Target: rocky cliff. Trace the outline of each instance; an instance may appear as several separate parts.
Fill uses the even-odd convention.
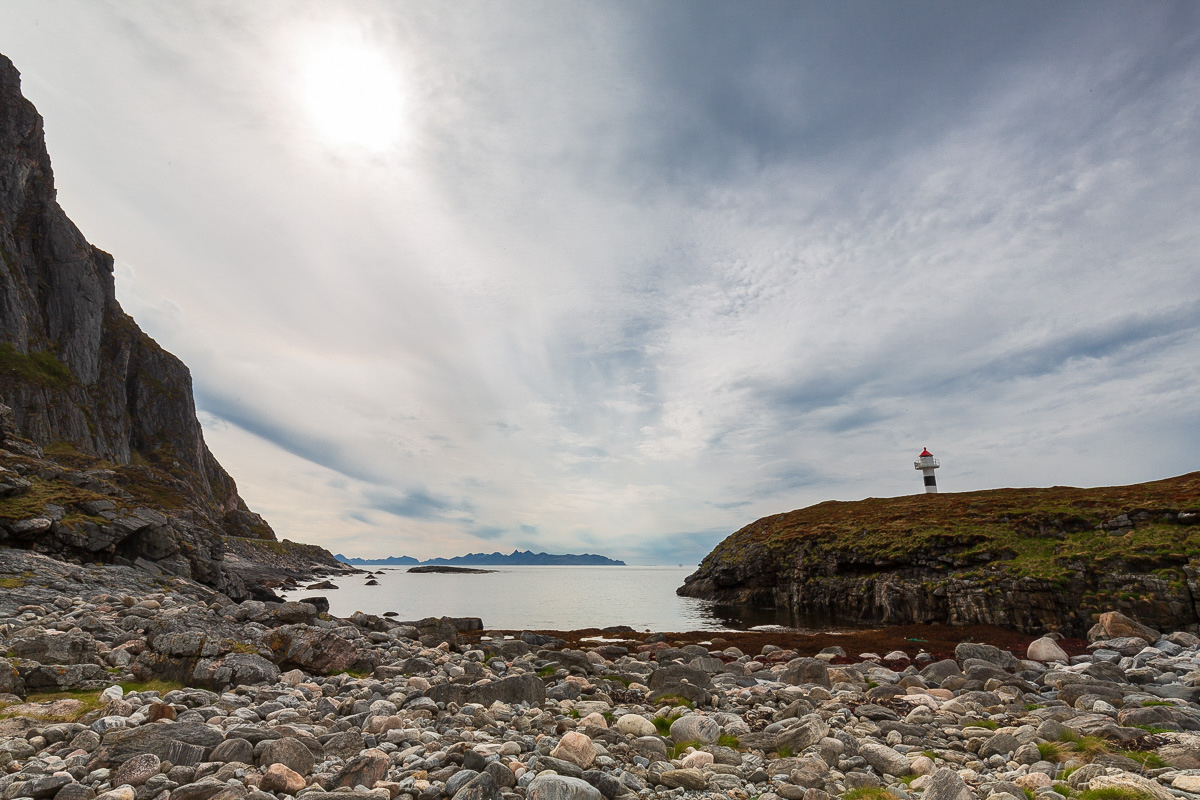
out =
[[[798,616],[848,622],[994,624],[1036,633],[1052,630],[1082,636],[1098,613],[1115,608],[1144,623],[1162,628],[1195,629],[1200,621],[1200,472],[1152,483],[1092,489],[1011,489],[826,503],[757,520],[722,541],[676,593],[731,604],[788,609]]]
[[[272,529],[241,500],[234,482],[208,450],[194,408],[188,367],[142,332],[115,300],[112,256],[91,245],[59,207],[40,115],[20,91],[20,76],[10,61],[0,54],[0,469],[0,542],[88,560],[143,560],[243,596],[240,580],[222,567],[222,535],[274,541]]]

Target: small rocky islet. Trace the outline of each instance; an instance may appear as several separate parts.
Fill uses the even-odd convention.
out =
[[[838,647],[808,654],[767,644],[757,654],[693,644],[677,647],[662,634],[615,634],[576,650],[546,634],[489,635],[478,619],[427,619],[413,622],[360,613],[343,620],[321,611],[322,602],[239,602],[201,584],[129,567],[69,564],[23,550],[0,550],[0,639],[7,657],[0,661],[0,795],[5,800],[289,800],[584,799],[654,797],[814,800],[885,792],[897,800],[1020,800],[1031,797],[1183,798],[1200,796],[1200,637],[1184,631],[1160,634],[1114,611],[1100,616],[1085,655],[1068,656],[1051,637],[1035,640],[1024,654],[964,641],[949,659],[914,650],[848,655]]]

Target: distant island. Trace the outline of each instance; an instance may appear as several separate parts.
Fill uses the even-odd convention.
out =
[[[422,561],[408,556],[394,556],[377,559],[368,559],[348,557],[337,553],[334,558],[344,563],[357,566],[398,566],[473,565],[504,566],[550,565],[626,566],[625,562],[593,554],[553,554],[514,550],[511,554],[506,555],[499,552],[488,553],[471,553],[451,558],[434,558]]]
[[[495,573],[497,570],[482,569],[466,567],[439,565],[429,565],[409,568],[406,573],[415,574],[488,574]]]

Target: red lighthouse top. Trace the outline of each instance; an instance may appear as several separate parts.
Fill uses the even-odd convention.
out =
[[[920,457],[931,457],[932,455],[927,449],[923,449],[923,450],[920,455]]]

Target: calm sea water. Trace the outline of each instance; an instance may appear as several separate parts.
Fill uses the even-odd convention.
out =
[[[793,626],[794,620],[779,618],[771,611],[716,606],[710,601],[677,597],[675,590],[696,567],[646,567],[523,566],[501,567],[489,574],[408,574],[404,568],[374,568],[378,586],[365,586],[368,576],[360,574],[333,578],[337,590],[299,590],[286,593],[288,601],[316,595],[328,597],[332,615],[345,617],[356,611],[377,614],[393,611],[404,621],[433,616],[480,617],[486,629],[571,630],[626,625],[640,631],[743,630],[762,625]]]

